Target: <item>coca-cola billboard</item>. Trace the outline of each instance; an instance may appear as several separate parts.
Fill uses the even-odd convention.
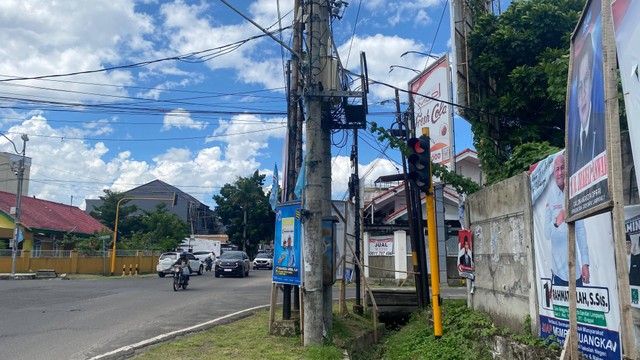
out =
[[[445,165],[451,168],[453,147],[452,130],[453,109],[450,105],[451,101],[450,76],[448,55],[444,55],[422,73],[409,83],[410,99],[413,107],[415,123],[415,136],[420,137],[423,128],[429,128],[429,134],[431,142],[431,156],[432,162]]]

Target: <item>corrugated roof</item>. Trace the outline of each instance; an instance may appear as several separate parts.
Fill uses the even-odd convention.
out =
[[[76,207],[68,205],[30,197],[26,196],[22,196],[21,201],[21,214],[20,223],[27,228],[64,232],[86,234],[91,235],[105,228],[100,222]],[[0,210],[10,218],[14,220],[14,215],[10,215],[10,208],[16,206],[16,194],[0,191]]]

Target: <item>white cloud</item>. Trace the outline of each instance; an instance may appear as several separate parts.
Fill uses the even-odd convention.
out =
[[[366,37],[356,37],[338,48],[339,55],[346,54],[351,47],[351,53],[356,54],[362,51],[366,53],[368,73],[370,78],[406,90],[408,81],[414,77],[417,73],[401,68],[397,68],[390,72],[390,66],[398,65],[419,71],[424,69],[427,58],[420,55],[412,54],[400,57],[405,51],[428,51],[423,44],[411,39],[407,39],[395,36],[388,36],[380,34]],[[394,98],[394,89],[383,85],[372,85],[369,89],[373,92],[369,95],[370,101],[379,101]],[[351,71],[360,72],[359,62],[352,62]]]
[[[163,121],[162,131],[167,131],[173,128],[179,128],[177,129],[187,128],[199,130],[203,130],[207,125],[207,123],[203,121],[196,121],[191,119],[189,111],[179,108],[169,112],[164,116]]]
[[[134,12],[135,3],[131,0],[116,1],[106,0],[94,0],[88,7],[84,2],[70,1],[35,1],[5,0],[0,3],[0,44],[0,76],[31,76],[56,74],[98,69],[125,61],[134,53],[149,50],[153,45],[144,37],[153,32],[154,28],[150,16]],[[44,96],[56,99],[62,99],[60,93],[42,88],[55,88],[70,91],[85,92],[85,94],[76,94],[75,99],[82,101],[90,99],[103,98],[87,93],[99,93],[109,95],[126,95],[120,86],[132,83],[129,71],[113,71],[73,77],[74,83],[61,83],[34,80],[2,84],[0,91],[9,91],[17,95]],[[119,85],[107,88],[94,85],[95,83]],[[25,85],[41,87],[39,89],[25,87]],[[87,82],[80,85],[79,81]]]

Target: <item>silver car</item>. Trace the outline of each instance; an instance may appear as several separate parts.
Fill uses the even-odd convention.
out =
[[[253,270],[262,268],[271,270],[273,267],[273,255],[269,253],[258,253],[254,259],[252,264]]]
[[[156,269],[159,277],[165,277],[166,274],[170,274],[172,270],[172,265],[176,263],[181,253],[177,252],[168,252],[162,254],[159,259]],[[189,261],[191,269],[199,275],[203,274],[204,266],[201,261],[197,259],[194,255],[190,253],[186,253],[187,258]]]

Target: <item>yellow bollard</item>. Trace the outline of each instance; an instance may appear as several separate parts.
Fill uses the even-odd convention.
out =
[[[124,277],[126,272],[126,265],[123,264],[122,276]]]
[[[136,264],[135,269],[135,275],[139,275],[139,271],[138,264]]]
[[[133,275],[132,274],[132,264],[130,264],[129,271],[129,276]]]

